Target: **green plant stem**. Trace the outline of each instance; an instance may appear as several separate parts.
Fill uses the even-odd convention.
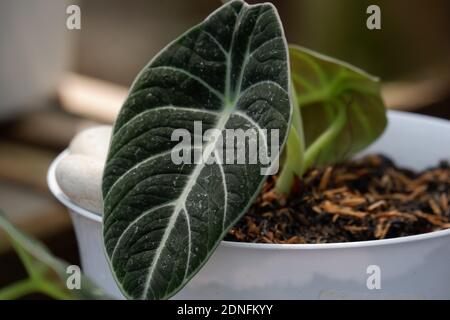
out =
[[[29,294],[38,291],[38,289],[36,283],[33,279],[29,278],[23,280],[10,285],[0,290],[0,300],[13,300]]]
[[[290,132],[286,146],[285,151],[285,161],[276,182],[275,189],[278,194],[288,194],[292,186],[294,179],[295,175],[299,175],[301,168],[301,163],[303,162],[302,153],[300,149],[301,144],[298,136],[294,127],[291,127]]]
[[[36,293],[40,292],[54,299],[58,299],[67,300],[73,299],[70,295],[66,293],[58,287],[54,285],[43,280],[42,281],[31,278],[28,278],[12,284],[0,290],[0,300],[14,300],[32,293]]]
[[[299,140],[298,142],[302,144],[299,146],[303,151],[304,147],[304,141],[303,126],[303,122],[299,104],[296,91],[294,86],[292,84],[291,86],[292,102],[293,106],[292,125],[296,131]]]
[[[325,148],[323,146],[333,142],[336,137],[341,131],[344,127],[346,123],[347,117],[347,112],[345,106],[340,105],[337,109],[337,116],[335,120],[328,129],[324,132],[309,146],[305,152],[304,160],[304,164],[303,168],[305,170],[314,164],[321,150]]]
[[[44,265],[33,262],[29,254],[17,243],[15,239],[11,239],[11,242],[29,275],[27,279],[20,281],[0,290],[0,300],[5,299],[15,299],[34,292],[40,292],[54,299],[59,299],[68,300],[73,298],[56,284],[51,282],[45,278],[45,273],[49,270]]]
[[[300,175],[302,171],[303,163],[304,144],[303,127],[301,113],[296,98],[295,89],[291,85],[292,91],[293,109],[292,122],[285,149],[285,161],[277,180],[276,183],[275,189],[278,194],[288,194],[292,186],[295,175]]]
[[[59,287],[54,285],[54,284],[48,282],[44,281],[39,281],[39,286],[38,290],[42,293],[54,299],[61,300],[73,300],[74,298]]]

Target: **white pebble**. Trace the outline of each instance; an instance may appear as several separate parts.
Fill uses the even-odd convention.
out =
[[[80,154],[92,156],[100,159],[105,162],[109,146],[110,139],[112,132],[112,127],[104,125],[90,128],[80,132],[73,138],[70,144],[69,149],[71,154]]]
[[[104,167],[104,161],[92,156],[80,154],[71,154],[61,160],[56,169],[56,179],[61,189],[68,198],[75,203],[83,208],[100,215],[103,213],[103,204],[101,190],[102,175]]]

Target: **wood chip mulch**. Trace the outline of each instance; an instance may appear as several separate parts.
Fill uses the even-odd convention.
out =
[[[412,235],[450,228],[450,165],[444,161],[436,167],[417,173],[396,167],[392,161],[382,155],[371,155],[359,160],[349,161],[339,165],[309,170],[301,180],[297,178],[292,193],[287,197],[279,197],[273,189],[277,177],[269,177],[260,195],[244,217],[231,229],[225,239],[229,241],[269,243],[326,243],[359,241],[391,238]]]

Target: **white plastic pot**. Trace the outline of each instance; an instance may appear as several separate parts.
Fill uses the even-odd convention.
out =
[[[262,244],[222,242],[204,267],[174,298],[199,299],[401,299],[409,298],[430,299],[450,299],[450,229],[419,235],[393,239],[347,243],[321,244]],[[450,159],[450,122],[430,117],[399,112],[389,112],[389,125],[382,137],[364,153],[383,153],[394,159],[400,165],[415,169],[423,169],[437,164],[439,160]],[[108,292],[119,299],[123,297],[115,284],[102,249],[101,216],[83,209],[75,204],[62,193],[55,180],[55,166],[67,154],[63,153],[57,158],[49,169],[48,182],[51,192],[69,209],[75,228],[84,272]],[[377,277],[380,281],[381,289],[375,288]]]

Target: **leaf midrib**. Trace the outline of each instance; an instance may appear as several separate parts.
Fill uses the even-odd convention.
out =
[[[162,252],[176,222],[178,218],[180,211],[184,210],[186,214],[187,225],[189,225],[189,215],[186,206],[187,197],[188,197],[200,174],[205,166],[206,161],[203,161],[195,167],[186,184],[181,194],[175,202],[176,204],[172,214],[162,238],[153,258],[147,277],[143,293],[141,298],[145,299],[147,292],[148,292],[151,280]],[[215,128],[221,131],[225,128],[226,123],[231,115],[231,112],[225,111],[220,117]],[[209,154],[210,156],[216,145],[216,141],[208,142],[203,149],[204,151],[202,155]],[[190,251],[189,249],[186,265],[185,278],[190,262]],[[189,238],[188,245],[191,246],[191,231],[188,227],[188,232]]]

